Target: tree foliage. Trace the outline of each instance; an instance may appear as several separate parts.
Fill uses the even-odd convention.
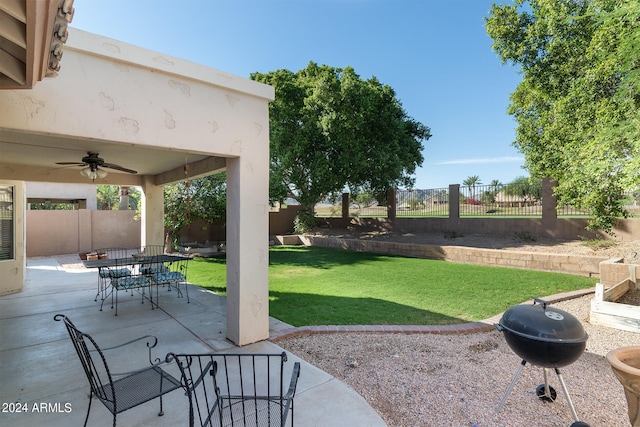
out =
[[[498,180],[494,178],[489,185],[489,189],[484,191],[481,197],[481,200],[486,203],[495,203],[497,195],[498,195],[504,185]]]
[[[99,210],[117,210],[119,205],[119,186],[115,185],[106,185],[100,184],[96,186],[97,188],[97,206]]]
[[[226,173],[222,173],[164,186],[164,222],[167,242],[173,245],[175,238],[181,229],[188,226],[197,220],[202,220],[209,223],[226,217]]]
[[[120,210],[120,186],[114,185],[109,185],[99,184],[96,186],[97,190],[97,208],[100,210]],[[138,210],[138,207],[141,196],[140,188],[132,187],[128,187],[128,199],[129,209],[134,210]]]
[[[542,184],[541,180],[529,178],[529,177],[522,176],[517,178],[502,188],[503,193],[508,196],[514,196],[520,198],[521,200],[529,202],[538,201],[542,199]]]
[[[429,128],[408,116],[391,87],[380,83],[375,77],[365,80],[361,79],[350,66],[342,69],[310,62],[306,68],[295,73],[284,69],[263,74],[254,72],[252,79],[274,86],[276,97],[270,105],[270,146],[271,154],[270,199],[280,201],[293,196],[302,206],[297,223],[300,228],[313,226],[313,209],[316,203],[347,188],[353,193],[384,194],[388,188],[413,186],[415,169],[423,163],[422,143],[431,136]]]
[[[509,111],[518,123],[514,145],[525,155],[526,167],[535,178],[552,177],[558,182],[555,192],[561,203],[592,211],[594,217],[589,228],[611,231],[617,217],[628,216],[622,203],[624,193],[639,188],[640,177],[640,2],[627,0],[516,0],[512,5],[493,5],[486,23],[487,31],[494,41],[493,48],[503,61],[520,67],[523,79],[511,97]]]
[[[463,182],[463,185],[469,188],[470,192],[470,198],[475,198],[475,194],[476,186],[478,186],[482,184],[480,177],[477,175],[467,177]]]
[[[46,201],[41,203],[29,203],[29,209],[32,210],[74,210],[74,205],[71,203],[55,203],[50,201]]]

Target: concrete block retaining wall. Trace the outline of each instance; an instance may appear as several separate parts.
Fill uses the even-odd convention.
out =
[[[303,245],[336,248],[357,251],[398,255],[410,257],[441,260],[464,263],[488,265],[537,270],[558,272],[593,277],[601,277],[600,265],[609,259],[605,257],[557,254],[537,252],[511,251],[499,249],[488,249],[457,246],[438,246],[368,240],[347,239],[319,236],[301,235],[299,239]],[[289,245],[293,241],[288,239]]]

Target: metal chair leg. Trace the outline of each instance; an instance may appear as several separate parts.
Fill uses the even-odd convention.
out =
[[[90,412],[92,400],[93,395],[90,392],[89,398],[89,402],[87,412],[85,419],[84,426],[86,427],[87,425],[88,420]]]

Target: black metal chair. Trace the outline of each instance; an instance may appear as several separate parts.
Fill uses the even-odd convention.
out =
[[[169,353],[166,358],[167,363],[176,360],[181,372],[183,386],[186,391],[189,402],[189,426],[286,426],[288,418],[293,427],[294,413],[294,400],[297,383],[300,373],[299,361],[293,364],[289,381],[285,384],[285,363],[287,359],[286,352],[279,354],[179,354]]]
[[[149,299],[152,310],[154,306],[153,296],[151,292],[151,280],[149,275],[142,272],[134,266],[135,262],[133,258],[120,258],[115,260],[115,265],[112,271],[119,272],[123,272],[128,271],[128,274],[112,274],[110,278],[110,286],[106,292],[101,304],[100,311],[102,311],[104,303],[107,297],[111,296],[111,308],[115,308],[115,315],[118,316],[118,299],[119,291],[128,291],[133,297],[133,291],[136,290],[140,292],[141,296],[141,303],[144,303],[147,289],[149,292]],[[157,297],[155,304],[157,307]]]
[[[67,316],[60,314],[55,314],[54,320],[64,322],[89,382],[91,390],[87,412],[84,423],[86,427],[91,408],[92,396],[98,398],[113,415],[113,426],[116,427],[116,415],[156,398],[160,398],[160,409],[159,416],[163,416],[162,401],[162,395],[182,387],[180,381],[162,369],[163,362],[158,359],[152,360],[151,349],[157,345],[157,338],[149,335],[109,348],[101,349],[91,336],[78,330]],[[103,352],[118,349],[139,341],[146,341],[150,366],[145,367],[137,370],[119,374],[111,372]],[[126,357],[130,357],[129,352]]]
[[[108,289],[111,278],[116,277],[122,277],[131,275],[131,272],[129,268],[122,268],[118,269],[114,267],[101,267],[98,271],[98,291],[94,300],[96,302],[99,294],[104,301],[106,291]],[[104,248],[96,250],[99,259],[126,259],[129,255],[129,251],[125,248]]]
[[[188,293],[187,276],[188,263],[190,259],[189,257],[181,257],[177,259],[157,265],[153,265],[149,267],[152,281],[156,286],[167,286],[170,291],[173,286],[177,290],[179,298],[183,296],[180,285],[184,285],[185,292],[188,304],[190,302]]]

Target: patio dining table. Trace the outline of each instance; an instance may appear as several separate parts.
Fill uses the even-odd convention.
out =
[[[161,255],[157,255],[138,257],[131,256],[127,258],[120,258],[116,259],[112,258],[93,260],[82,260],[83,265],[87,268],[99,268],[114,267],[126,264],[127,265],[140,265],[160,263],[169,262],[173,262],[181,260],[188,259],[189,257],[178,255],[165,254]]]
[[[110,278],[111,284],[107,285],[99,280],[96,299],[102,294],[100,312],[106,299],[111,294],[111,303],[113,308],[115,294],[115,302],[116,316],[118,303],[117,291],[127,289],[133,291],[133,289],[140,289],[143,303],[145,298],[145,287],[149,290],[148,298],[151,304],[151,308],[158,307],[158,285],[167,285],[170,291],[173,284],[179,296],[183,296],[178,283],[185,281],[186,298],[189,303],[188,289],[186,287],[186,262],[192,257],[170,254],[151,255],[137,254],[124,258],[106,258],[94,260],[82,260],[83,265],[87,268],[94,268],[98,269],[100,277]],[[155,302],[151,288],[154,284],[156,291]],[[177,271],[171,271],[170,265],[176,265]],[[112,288],[107,290],[108,286]]]

